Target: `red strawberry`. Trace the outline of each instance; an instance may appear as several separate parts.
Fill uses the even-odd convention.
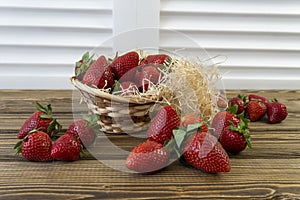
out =
[[[164,144],[165,142],[173,137],[172,131],[180,125],[180,119],[175,109],[171,106],[163,106],[159,111],[153,119],[148,130],[147,134],[147,138],[150,140],[155,141],[159,143]]]
[[[251,143],[250,139],[249,130],[248,126],[245,121],[242,120],[239,124],[240,125],[236,126],[231,125],[226,128],[222,133],[219,139],[220,142],[224,149],[228,152],[233,153],[231,154],[236,154],[242,151],[246,148],[247,144],[250,148],[251,147]]]
[[[187,114],[185,115],[184,116],[181,121],[181,126],[185,127],[186,129],[187,127],[187,126],[191,124],[195,124],[203,121],[199,119],[196,115],[192,114]],[[208,130],[208,129],[207,125],[203,123],[203,125],[201,127],[201,131],[203,132],[207,132]]]
[[[167,166],[167,165],[169,161],[169,155],[170,157],[168,150],[161,144],[154,141],[151,141],[147,140],[147,141],[140,144],[135,147],[128,156],[126,160],[126,167],[131,170],[142,173],[152,172],[157,171]]]
[[[249,94],[248,97],[249,101],[260,101],[266,105],[269,103],[269,100],[266,98],[265,97],[253,94]]]
[[[82,59],[77,62],[76,61],[75,71],[75,75],[78,80],[82,80],[85,73],[93,61],[93,55],[91,56],[90,57],[89,52],[86,52],[82,57]]]
[[[139,60],[139,56],[137,52],[129,52],[125,54],[116,58],[110,65],[117,79],[118,80],[122,78],[122,81],[132,81],[134,78],[134,70],[130,70],[138,66]]]
[[[93,87],[96,87],[100,89],[105,88],[110,88],[112,87],[114,83],[114,79],[112,74],[112,70],[110,66],[109,66],[105,57],[104,56],[100,56],[96,61],[92,63],[85,73],[82,81],[83,83]]]
[[[153,82],[151,83],[156,84],[158,83],[161,76],[161,74],[159,70],[154,66],[150,65],[148,65],[143,67],[141,72],[139,81],[139,85],[138,85],[141,92],[144,92],[148,90],[149,82]]]
[[[140,65],[145,64],[150,64],[161,65],[165,63],[166,61],[171,59],[171,57],[165,54],[158,54],[154,55],[148,55],[145,59],[141,61],[142,64]]]
[[[266,105],[262,102],[260,101],[252,100],[251,102],[250,100],[247,106],[247,113],[249,118],[251,122],[257,121],[264,116],[267,110],[267,109]]]
[[[30,161],[51,161],[52,159],[51,154],[51,150],[52,142],[48,134],[44,132],[34,130],[28,134],[25,138],[16,144],[14,148],[16,149],[17,153],[22,153],[22,156],[26,159]]]
[[[36,107],[38,111],[37,111],[30,115],[28,119],[24,122],[20,129],[17,137],[20,139],[24,138],[28,133],[34,129],[38,129],[39,130],[48,133],[50,137],[51,136],[60,131],[61,127],[61,126],[52,116],[52,109],[50,104],[46,107],[44,107],[36,101]]]
[[[52,146],[51,151],[51,156],[55,159],[65,161],[74,161],[79,159],[81,150],[81,144],[79,140],[79,139],[76,138],[76,136],[69,134],[64,134],[56,140]]]
[[[94,141],[96,137],[96,130],[99,128],[97,122],[99,119],[100,118],[96,115],[92,115],[90,116],[83,116],[84,119],[80,119],[76,120],[72,123],[70,125],[67,131],[66,130],[66,134],[70,134],[74,136],[78,136],[79,137],[81,142],[85,147],[89,147]]]
[[[231,125],[231,121],[234,125],[238,125],[239,124],[241,120],[238,116],[227,111],[219,111],[215,116],[212,121],[211,126],[214,130],[213,135],[219,138],[224,129],[230,125]]]
[[[273,103],[268,104],[267,109],[267,114],[269,123],[278,123],[282,121],[287,117],[288,113],[287,109],[285,105],[279,102],[275,99]]]
[[[235,114],[239,114],[243,112],[244,112],[245,102],[243,99],[243,97],[233,97],[235,98],[231,98],[228,103],[228,104],[230,107],[237,106],[237,110]]]
[[[183,155],[186,162],[195,167],[205,172],[211,173],[228,172],[230,171],[230,164],[228,155],[221,145],[218,141],[217,138],[210,134],[205,132],[198,132],[192,136],[187,142],[184,147],[184,151]]]

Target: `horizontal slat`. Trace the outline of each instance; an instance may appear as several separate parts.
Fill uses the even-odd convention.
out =
[[[0,0],[0,7],[11,8],[20,8],[27,9],[25,8],[46,9],[70,9],[91,10],[98,9],[105,10],[112,10],[112,1],[110,0],[90,0],[82,2],[82,0],[44,0],[40,1],[36,0],[8,0],[10,1],[4,0]]]
[[[70,27],[101,28],[112,28],[112,16],[111,11],[100,12],[96,10],[78,10],[80,11],[54,9],[48,10],[33,9],[13,8],[0,8],[0,26],[39,26],[46,27],[44,26]]]
[[[181,15],[169,13],[161,13],[161,27],[166,28],[178,30],[190,30],[191,28],[195,30],[217,30],[222,31],[226,30],[237,31],[272,31],[274,32],[283,30],[291,32],[300,32],[300,17],[288,16],[279,16],[275,15],[273,16],[263,15],[259,16],[255,15],[239,14],[234,14],[230,13],[226,14],[220,13],[199,13],[196,15],[193,13],[185,13]]]
[[[198,12],[205,13],[237,13],[252,14],[250,15],[257,14],[261,14],[266,15],[270,14],[275,15],[273,14],[280,15],[300,15],[300,5],[298,0],[284,0],[286,1],[278,0],[253,0],[249,1],[231,0],[226,0],[226,2],[223,0],[184,0],[186,1],[178,0],[161,0],[161,12],[178,12],[200,13]]]
[[[196,30],[192,31],[181,31],[181,33],[185,35],[183,36],[177,33],[179,32],[168,30],[161,30],[161,45],[164,46],[172,44],[172,46],[180,48],[185,47],[196,46],[190,43],[190,39],[193,39],[200,47],[205,48],[238,49],[236,48],[242,49],[265,50],[279,50],[300,51],[300,33],[275,33],[251,32],[229,31],[200,31]],[[184,38],[182,39],[178,39],[179,37]],[[186,40],[184,40],[185,36]]]
[[[73,63],[79,59],[85,52],[93,50],[93,48],[75,47],[51,46],[14,46],[10,45],[8,46],[2,45],[0,48],[0,53],[1,51],[0,58],[2,65],[9,64],[37,64],[41,63],[48,64],[68,64]],[[106,55],[113,55],[111,47],[104,47],[97,49],[97,51]]]
[[[4,35],[7,37],[0,37],[0,45],[29,45],[56,46],[67,46],[88,47],[92,48],[100,44],[104,41],[111,37],[112,33],[112,29],[95,29],[73,28],[69,28],[47,27],[12,27],[9,26],[5,27],[0,27],[0,35]],[[20,33],[22,33],[22,37],[20,37]]]

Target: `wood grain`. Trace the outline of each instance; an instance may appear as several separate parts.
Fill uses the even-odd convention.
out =
[[[1,90],[0,95],[0,199],[129,199],[300,199],[300,101],[300,91],[227,91],[227,96],[232,97],[239,93],[254,93],[263,95],[269,98],[276,97],[288,106],[289,116],[283,123],[271,125],[264,122],[250,123],[253,148],[246,150],[238,155],[230,156],[232,169],[229,173],[221,174],[208,174],[182,165],[176,161],[159,173],[148,175],[140,175],[122,172],[110,168],[101,162],[95,159],[93,155],[86,153],[82,160],[68,163],[56,161],[45,163],[28,162],[15,154],[12,148],[17,141],[16,134],[23,121],[35,110],[33,102],[38,101],[44,104],[52,103],[54,114],[64,127],[64,131],[73,120],[72,105],[73,90],[61,90],[55,91],[47,90],[41,91],[21,90]],[[125,135],[108,135],[110,141],[124,149],[130,149],[139,141]],[[116,160],[108,151],[106,160]]]

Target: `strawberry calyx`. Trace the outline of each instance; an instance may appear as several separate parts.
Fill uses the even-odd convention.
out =
[[[44,113],[40,114],[40,117],[43,118],[48,119],[52,119],[52,109],[51,104],[48,104],[47,107],[42,106],[40,103],[36,102],[36,105],[35,106],[37,110],[42,112]]]
[[[164,145],[170,153],[171,152],[175,152],[178,158],[183,154],[183,148],[185,141],[186,141],[196,133],[202,130],[201,129],[201,128],[204,123],[203,122],[199,122],[197,123],[188,125],[187,128],[180,126],[172,131],[173,135],[173,136],[170,140],[166,141]]]
[[[252,148],[251,137],[249,133],[248,121],[244,119],[241,119],[240,123],[236,126],[232,121],[229,121],[231,125],[228,126],[228,129],[234,131],[238,132],[238,133],[242,134],[246,141],[248,147],[251,148]]]
[[[86,122],[85,127],[89,127],[88,126],[92,127],[92,128],[94,131],[95,132],[99,130],[100,128],[99,124],[98,123],[98,122],[100,118],[100,116],[96,114],[92,114],[94,115],[83,115],[83,119],[87,121]]]
[[[80,61],[76,62],[75,74],[77,77],[85,73],[91,64],[94,60],[93,61],[94,54],[90,56],[89,52],[86,52],[82,57],[82,59]]]

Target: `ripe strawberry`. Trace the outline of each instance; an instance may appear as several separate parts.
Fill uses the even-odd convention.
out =
[[[187,142],[184,147],[184,151],[183,155],[186,162],[191,165],[205,172],[211,173],[228,172],[230,171],[230,164],[228,155],[221,145],[218,141],[217,138],[210,134],[205,132],[198,132],[192,136]]]
[[[180,119],[175,109],[171,106],[163,106],[159,111],[153,119],[149,127],[147,134],[147,138],[150,140],[155,141],[159,143],[164,144],[165,142],[173,137],[172,131],[180,125]]]
[[[134,78],[134,70],[130,70],[138,66],[139,60],[139,56],[137,52],[132,51],[125,54],[116,58],[110,65],[114,74],[115,74],[117,80],[120,80],[122,77],[122,81],[132,81]]]
[[[211,124],[211,128],[215,129],[214,130],[213,135],[218,138],[219,138],[224,129],[233,123],[234,125],[238,125],[239,124],[241,120],[238,116],[227,111],[219,111],[214,117]]]
[[[20,129],[17,137],[20,139],[24,138],[28,133],[34,129],[37,129],[41,131],[45,132],[51,136],[60,131],[61,127],[61,126],[52,116],[52,109],[50,104],[46,107],[44,107],[36,101],[36,107],[37,111],[30,115],[28,119],[26,119]]]
[[[287,109],[285,105],[279,102],[275,99],[274,100],[272,103],[268,104],[267,109],[267,114],[269,123],[278,123],[282,121],[287,117],[288,113]]]
[[[245,149],[247,145],[251,148],[251,143],[250,139],[249,130],[248,126],[244,120],[242,120],[239,124],[238,126],[231,125],[226,128],[222,133],[219,140],[223,148],[228,152],[234,154],[236,154],[244,150]]]
[[[97,122],[99,118],[97,115],[93,115],[89,116],[83,116],[83,119],[79,119],[72,122],[66,132],[66,134],[70,134],[74,136],[78,136],[79,137],[81,142],[85,147],[89,147],[94,141],[96,137],[96,132],[99,127],[97,123]]]
[[[157,171],[167,166],[170,157],[169,152],[163,145],[154,141],[147,140],[146,142],[141,143],[134,148],[128,156],[126,160],[126,167],[131,170],[142,173],[145,173]]]
[[[229,107],[232,107],[236,105],[237,106],[237,110],[235,114],[239,114],[243,112],[244,112],[245,108],[245,99],[242,98],[244,97],[239,96],[237,97],[231,98],[228,103]]]
[[[249,101],[260,101],[266,105],[269,103],[269,100],[266,98],[265,97],[253,94],[249,94],[248,97]]]
[[[51,151],[51,156],[55,159],[65,161],[74,161],[78,159],[79,159],[81,150],[82,149],[81,144],[79,140],[76,136],[69,134],[64,134],[56,140],[52,146]]]
[[[144,59],[141,61],[141,65],[147,64],[151,64],[160,65],[164,64],[166,61],[171,59],[171,57],[165,54],[157,54],[155,55],[149,55]]]
[[[195,124],[203,121],[199,119],[196,115],[192,114],[187,114],[185,115],[184,116],[181,121],[181,126],[185,128],[189,127],[188,126],[188,125],[193,124]],[[208,130],[208,129],[207,125],[203,123],[203,125],[201,127],[201,131],[203,132],[207,132]]]
[[[114,79],[112,74],[112,70],[104,56],[100,56],[96,61],[92,63],[85,73],[82,81],[83,83],[93,87],[100,88],[98,89],[106,88],[110,88],[112,87],[114,83]]]
[[[17,153],[22,153],[23,158],[24,158],[30,161],[51,161],[52,159],[51,154],[51,150],[52,142],[48,134],[44,132],[40,131],[32,130],[26,137],[15,145],[14,149],[16,149]]]
[[[148,90],[149,82],[153,82],[151,83],[156,84],[158,83],[161,76],[161,75],[160,71],[154,66],[152,65],[148,65],[143,67],[141,72],[138,87],[139,85],[139,90],[142,92],[144,92]]]
[[[93,58],[94,55],[90,56],[89,53],[90,52],[86,52],[78,62],[76,62],[75,69],[75,75],[77,79],[82,81],[84,75],[87,70],[93,61],[94,61]]]
[[[262,102],[260,101],[253,100],[249,101],[249,102],[247,106],[247,113],[249,118],[251,122],[257,121],[264,116],[267,110],[267,109],[266,105]]]

